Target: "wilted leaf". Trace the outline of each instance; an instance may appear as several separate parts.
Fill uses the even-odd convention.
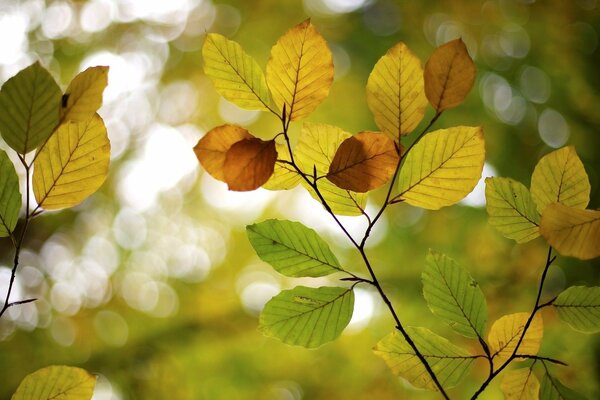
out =
[[[529,313],[517,313],[504,316],[494,322],[488,335],[488,343],[494,359],[494,365],[500,365],[506,361],[512,354],[515,349],[524,329],[526,322],[529,317]],[[539,349],[543,334],[543,321],[541,316],[538,312],[533,319],[519,347],[517,354],[528,355],[536,355]]]
[[[84,370],[79,368],[64,366],[51,366],[41,369],[25,377],[12,397],[12,400],[89,400],[92,398],[94,389],[96,382],[96,377]]]
[[[337,338],[348,324],[352,316],[354,304],[354,294],[351,289],[336,287],[326,287],[312,288],[299,286],[291,290],[283,291],[269,301],[265,306],[260,316],[259,328],[265,335],[279,339],[286,344],[303,346],[309,348],[314,348]]]
[[[328,275],[337,272],[343,271],[337,259],[325,241],[313,230],[298,222],[271,219],[255,224],[247,226],[247,234],[251,244],[260,258],[271,265],[281,274],[292,277],[316,277]]]
[[[487,315],[487,310],[485,297],[478,284],[467,271],[452,259],[442,254],[430,251],[427,257],[427,264],[422,275],[423,287],[423,293],[428,305],[432,312],[442,318],[454,329],[463,336],[474,338],[483,336]]]
[[[471,192],[480,178],[484,162],[485,152],[483,133],[481,127],[471,127],[461,126],[452,128],[438,130],[425,135],[421,141],[414,146],[407,156],[399,174],[398,185],[400,194],[396,197],[412,205],[428,209],[438,209],[458,202]]]
[[[334,73],[332,54],[324,39],[310,22],[310,20],[306,20],[287,31],[272,48],[266,69],[267,82],[278,110],[282,110],[285,103],[288,120],[297,120],[307,116],[328,96]]]
[[[384,184],[393,176],[396,166],[399,161],[399,150],[394,142],[387,136],[379,132],[361,132],[343,141],[337,151],[329,168],[327,178],[340,188],[357,192],[367,192]]]
[[[419,123],[423,118],[427,104],[424,89],[423,72],[420,61],[408,48],[405,44],[400,42],[390,49],[375,65],[368,79],[367,86],[367,103],[374,116],[377,126],[394,140],[398,141],[400,136],[409,134]]]
[[[34,164],[33,183],[33,190],[39,206],[47,210],[54,210],[73,206],[79,204],[98,189],[107,177],[110,157],[110,144],[103,120],[97,114],[84,122],[69,121],[61,125],[45,144],[36,156]]]
[[[58,124],[61,98],[61,90],[48,71],[36,62],[5,82],[0,91],[0,133],[7,144],[18,153],[25,154],[35,149],[46,141]]]
[[[474,360],[473,356],[463,349],[454,345],[449,341],[426,328],[418,327],[407,327],[407,332],[436,375],[443,388],[455,387],[462,379],[467,372]],[[394,374],[405,379],[416,387],[432,390],[438,389],[423,365],[410,346],[399,332],[395,331],[379,341],[373,351],[378,355],[383,358]]]
[[[212,33],[207,35],[202,51],[204,62],[204,72],[212,81],[215,86],[216,91],[226,99],[245,109],[269,110],[271,105],[271,99],[264,75],[258,63],[242,49],[239,44],[218,34]]]
[[[543,214],[545,207],[553,203],[558,202],[570,207],[585,209],[589,202],[590,190],[590,183],[584,167],[573,146],[568,146],[552,152],[540,159],[536,166],[532,175],[531,186],[531,194],[539,212]]]
[[[273,173],[267,182],[262,187],[269,190],[286,190],[291,189],[298,185],[303,179],[292,165],[285,163],[284,161],[290,162],[291,158],[286,144],[276,144],[276,148],[278,156],[278,160],[275,164]]]
[[[96,112],[102,105],[103,92],[108,83],[108,75],[109,67],[104,66],[91,67],[80,73],[72,80],[64,94],[62,109],[62,121],[72,121],[85,122],[92,118]]]
[[[513,370],[504,372],[501,384],[501,389],[506,400],[539,400],[539,395],[540,385],[539,381],[531,369],[527,368]]]
[[[486,188],[485,192],[486,196],[486,207],[489,217],[489,223],[497,229],[506,237],[514,240],[518,243],[524,243],[539,237],[539,224],[540,216],[527,188],[522,184],[509,178],[495,177],[497,178],[485,178]]]
[[[0,237],[8,236],[14,229],[17,223],[22,200],[21,194],[19,188],[19,179],[13,164],[4,150],[0,150]]]
[[[223,166],[224,179],[230,190],[239,191],[249,191],[257,189],[269,179],[273,172],[277,154],[274,140],[264,141],[257,138],[244,139],[232,145],[225,155],[225,160]]]
[[[561,320],[565,321],[575,330],[587,333],[592,333],[600,331],[600,287],[592,287],[574,286],[567,289],[560,294],[552,304],[556,309]]]
[[[546,207],[542,216],[540,227],[540,233],[548,242],[553,247],[561,254],[565,256],[572,256],[577,258],[586,260],[600,256],[600,211],[594,210],[584,210],[577,208],[568,207],[559,203],[555,203]]]
[[[432,106],[439,112],[456,106],[463,102],[464,99],[472,88],[476,74],[476,70],[475,65],[472,60],[462,39],[455,39],[435,49],[425,66],[424,77],[425,83],[424,87],[427,98]]]
[[[548,374],[545,374],[542,380],[540,392],[540,399],[545,400],[586,400],[586,398],[569,388],[565,386],[556,378]]]

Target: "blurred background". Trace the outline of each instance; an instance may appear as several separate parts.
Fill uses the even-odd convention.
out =
[[[279,131],[278,121],[270,114],[242,110],[219,97],[202,71],[201,49],[206,32],[217,32],[239,42],[264,67],[271,47],[287,29],[309,17],[333,49],[336,76],[329,98],[306,120],[334,124],[350,132],[377,129],[365,101],[365,83],[375,62],[395,43],[403,40],[424,62],[435,47],[460,36],[465,42],[479,69],[475,86],[464,104],[443,114],[434,128],[458,125],[483,125],[487,151],[484,176],[509,176],[527,185],[538,158],[563,145],[574,144],[593,185],[590,208],[600,208],[600,3],[596,0],[514,0],[409,2],[397,0],[212,1],[208,0],[0,0],[0,83],[38,59],[50,70],[63,89],[76,73],[92,65],[110,65],[109,82],[100,113],[106,122],[112,145],[111,173],[101,190],[75,209],[41,215],[30,225],[12,300],[37,296],[38,302],[12,308],[0,322],[0,398],[8,399],[24,376],[45,365],[64,364],[80,366],[99,375],[95,400],[146,399],[431,399],[435,395],[413,389],[394,376],[370,349],[393,328],[393,322],[377,295],[367,288],[357,289],[356,307],[351,324],[339,340],[312,351],[284,345],[257,332],[257,316],[265,302],[283,288],[334,283],[336,277],[307,280],[282,278],[255,256],[245,236],[245,224],[274,217],[303,221],[326,237],[345,267],[360,274],[365,272],[356,253],[316,202],[301,189],[277,193],[261,190],[249,193],[232,193],[201,170],[191,148],[207,130],[224,123],[242,124],[259,137],[270,138]],[[482,184],[461,204],[430,213],[404,204],[390,207],[369,242],[368,252],[405,325],[425,326],[476,352],[477,344],[458,336],[429,312],[421,294],[420,274],[429,248],[445,253],[467,267],[487,296],[491,322],[504,314],[531,310],[547,249],[542,238],[521,246],[503,237],[487,224],[483,188]],[[544,310],[545,336],[540,354],[558,358],[570,365],[551,370],[565,383],[592,398],[600,398],[600,337],[578,334]],[[600,260],[584,262],[560,256],[550,271],[546,300],[571,284],[599,285]],[[9,239],[0,240],[0,295],[6,293],[13,253]],[[479,363],[463,384],[449,392],[455,398],[464,398],[479,386],[487,367]],[[341,218],[356,236],[366,225],[363,217]],[[368,210],[375,211],[384,193],[371,193]],[[497,381],[482,399],[501,399]],[[429,109],[421,128],[434,114]]]

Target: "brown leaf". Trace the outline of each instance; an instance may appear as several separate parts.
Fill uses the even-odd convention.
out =
[[[228,184],[230,190],[239,191],[250,191],[256,189],[265,183],[269,179],[273,172],[277,156],[274,140],[264,141],[254,138],[244,139],[236,143],[227,151],[223,168],[226,183]]]
[[[386,183],[392,176],[399,161],[398,150],[393,140],[381,132],[361,132],[345,140],[338,149],[329,168],[327,178],[340,188],[357,192],[368,192]]]

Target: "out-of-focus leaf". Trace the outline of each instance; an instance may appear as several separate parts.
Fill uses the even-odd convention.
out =
[[[529,317],[529,313],[516,313],[503,316],[494,322],[488,335],[488,342],[491,352],[494,357],[494,365],[498,366],[505,362],[512,354],[515,349],[524,329],[526,322]],[[537,355],[543,335],[543,321],[541,316],[538,312],[533,319],[519,347],[517,354],[526,355]]]
[[[502,381],[501,382],[501,389],[506,400],[539,400],[540,382],[530,368],[522,368],[504,372]]]
[[[244,139],[233,144],[226,154],[223,166],[224,179],[230,190],[239,191],[249,191],[257,189],[265,183],[269,179],[273,172],[277,154],[274,140],[264,141],[257,138]]]
[[[50,366],[41,369],[25,377],[12,397],[12,400],[89,400],[92,398],[97,378],[81,368],[65,366]]]
[[[564,256],[572,256],[577,258],[586,260],[600,256],[600,211],[594,210],[586,210],[569,207],[559,203],[555,203],[546,207],[542,216],[540,227],[540,233],[548,242],[553,247]]]
[[[37,62],[23,70],[5,82],[0,91],[0,133],[7,144],[19,154],[25,154],[35,149],[46,141],[59,123],[59,113],[61,98],[61,90],[48,71]]]
[[[107,177],[110,158],[110,144],[107,134],[107,130],[101,117],[96,114],[84,122],[70,121],[62,124],[48,140],[38,153],[34,162],[33,185],[34,194],[39,206],[47,210],[53,210],[75,206],[80,203],[99,188]]]
[[[540,400],[586,400],[586,398],[578,393],[569,388],[565,386],[556,378],[548,374],[545,374],[542,380],[540,392]]]
[[[575,330],[587,333],[592,333],[600,331],[600,287],[592,287],[574,286],[568,288],[559,295],[553,303],[553,305],[556,309],[561,320],[565,321]]]
[[[92,118],[96,112],[102,105],[103,92],[108,83],[108,76],[109,66],[96,66],[91,67],[80,73],[72,80],[64,94],[62,106],[61,110],[62,114],[62,121],[72,121],[85,122]]]
[[[539,226],[540,216],[527,188],[522,184],[509,178],[496,177],[485,179],[486,187],[485,193],[486,197],[486,207],[489,217],[489,223],[497,229],[506,237],[514,240],[518,243],[524,243],[539,237]]]
[[[474,359],[467,351],[454,345],[446,339],[422,327],[407,327],[407,332],[436,375],[441,385],[445,388],[456,386],[468,371]],[[402,377],[416,387],[432,390],[438,389],[423,365],[410,346],[399,332],[395,331],[380,340],[375,347],[374,352],[384,360],[395,375]]]
[[[4,150],[0,150],[0,237],[8,236],[14,229],[17,223],[22,200],[21,194],[19,188],[19,179],[13,164]]]
[[[267,83],[279,112],[286,105],[287,120],[297,120],[307,116],[328,96],[334,73],[332,54],[325,40],[310,22],[310,19],[305,21],[288,30],[277,42],[273,47],[266,68]]]
[[[291,161],[289,150],[286,144],[276,144],[276,149],[278,156],[278,160],[275,164],[273,173],[267,182],[262,187],[269,190],[286,190],[291,189],[298,185],[303,179],[294,167],[286,163]]]
[[[400,136],[410,134],[423,118],[427,104],[424,89],[423,72],[420,61],[408,48],[405,44],[400,42],[394,46],[383,56],[379,60],[374,67],[368,79],[367,86],[367,102],[379,129],[389,135],[394,141],[399,141]]]
[[[438,209],[458,202],[471,192],[480,178],[484,162],[485,152],[483,133],[481,127],[471,127],[462,126],[438,130],[425,135],[421,141],[414,146],[407,156],[399,174],[398,182],[399,194],[397,198],[412,205],[428,209]]]
[[[299,286],[291,290],[283,291],[269,301],[265,306],[260,316],[259,328],[265,335],[279,339],[286,344],[303,346],[309,348],[315,348],[338,337],[351,320],[354,304],[354,294],[351,289],[338,287],[326,287],[312,288]]]
[[[424,87],[427,98],[436,111],[440,112],[457,106],[462,102],[471,89],[475,80],[476,72],[475,64],[473,62],[462,39],[455,39],[435,49],[425,66],[424,77],[425,83]]]

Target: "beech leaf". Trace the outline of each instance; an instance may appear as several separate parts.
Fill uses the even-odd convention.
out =
[[[22,201],[21,194],[19,188],[19,179],[13,164],[4,150],[0,150],[0,237],[9,236],[16,226],[18,219]]]
[[[28,375],[22,381],[11,399],[16,400],[89,400],[92,398],[96,381],[95,376],[80,368],[65,366],[48,366]]]
[[[493,358],[495,367],[505,362],[512,354],[515,349],[524,329],[526,322],[529,317],[529,313],[517,313],[504,316],[494,322],[488,335],[488,342]],[[543,321],[541,316],[538,312],[533,319],[519,347],[517,354],[530,355],[536,355],[539,350],[543,334]]]
[[[61,110],[62,116],[62,121],[72,121],[85,122],[92,118],[98,109],[102,106],[103,92],[108,83],[108,76],[109,66],[97,66],[91,67],[80,73],[71,81],[63,97],[63,102]]]
[[[269,179],[273,172],[277,154],[274,140],[266,141],[256,138],[248,138],[234,143],[226,153],[223,167],[224,179],[230,190],[239,191],[249,191],[257,189],[265,183]]]
[[[552,304],[556,309],[560,319],[568,323],[575,330],[587,333],[594,333],[600,331],[600,287],[594,287],[572,286],[561,293]]]
[[[565,386],[556,378],[547,373],[546,373],[542,380],[540,391],[540,398],[543,400],[586,400],[586,398],[573,390]]]
[[[500,387],[504,395],[505,400],[539,400],[540,383],[531,368],[521,368],[519,369],[504,372]]]
[[[267,182],[262,187],[268,190],[287,190],[296,187],[303,179],[294,167],[286,162],[291,162],[289,150],[286,144],[282,144],[276,143],[276,149],[278,156],[275,164],[273,173]]]

